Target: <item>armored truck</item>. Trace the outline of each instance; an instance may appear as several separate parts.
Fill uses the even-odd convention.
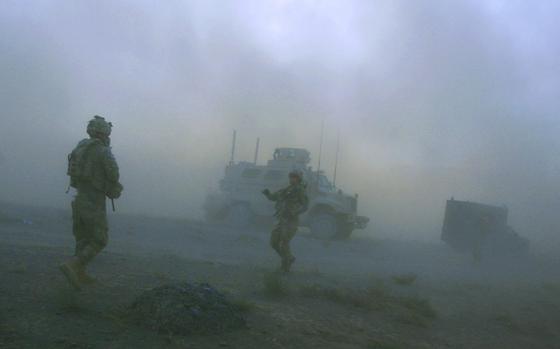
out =
[[[528,255],[529,249],[529,241],[516,233],[508,224],[508,208],[452,199],[447,201],[441,239],[452,248],[457,251],[471,253],[476,260],[510,257],[517,258]]]
[[[333,184],[322,171],[316,171],[309,165],[311,160],[309,151],[298,148],[277,148],[274,152],[272,159],[268,160],[267,165],[258,165],[254,162],[232,162],[225,168],[225,176],[220,182],[219,189],[208,195],[203,207],[208,221],[220,221],[232,226],[245,227],[260,221],[271,221],[274,214],[274,204],[267,200],[261,193],[265,188],[275,191],[288,185],[288,173],[295,169],[299,170],[303,173],[310,202],[308,211],[301,217],[300,224],[309,228],[313,236],[325,238],[348,238],[355,229],[365,229],[370,219],[357,214],[358,206],[358,195],[349,195],[337,188]]]

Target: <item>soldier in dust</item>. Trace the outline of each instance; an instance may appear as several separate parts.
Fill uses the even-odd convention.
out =
[[[289,175],[290,182],[289,186],[272,194],[267,188],[262,193],[270,200],[276,202],[276,216],[278,220],[277,225],[271,234],[271,245],[281,258],[281,269],[285,272],[289,272],[291,265],[295,262],[295,258],[292,254],[290,248],[290,241],[296,234],[299,224],[299,216],[307,210],[309,201],[306,192],[306,187],[303,181],[303,174],[299,171],[292,171]]]
[[[82,285],[96,281],[86,273],[86,267],[92,260],[106,245],[108,241],[108,227],[106,209],[106,197],[113,199],[120,197],[123,188],[119,181],[119,169],[110,147],[110,137],[112,125],[102,117],[96,116],[88,122],[87,131],[90,138],[80,141],[76,147],[68,157],[68,174],[70,178],[70,185],[78,191],[72,203],[73,232],[76,242],[74,257],[59,267],[72,286],[79,290]]]

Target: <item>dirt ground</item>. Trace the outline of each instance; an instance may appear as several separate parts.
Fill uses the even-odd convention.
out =
[[[79,293],[72,290],[56,267],[72,253],[73,242],[69,211],[0,204],[0,348],[360,348],[373,349],[418,348],[560,348],[560,261],[554,257],[535,257],[515,264],[492,265],[472,262],[469,256],[457,255],[439,243],[406,242],[368,238],[366,233],[358,233],[349,241],[317,241],[303,232],[293,240],[294,252],[298,258],[293,273],[286,275],[275,273],[278,261],[269,246],[266,229],[242,231],[196,222],[154,218],[111,215],[110,246],[91,264],[91,272],[99,279],[98,284]],[[245,309],[248,328],[224,334],[183,337],[154,332],[127,321],[123,315],[135,297],[145,290],[174,281],[207,282],[228,294],[231,299]]]

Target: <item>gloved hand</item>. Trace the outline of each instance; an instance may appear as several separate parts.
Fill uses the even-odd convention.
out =
[[[111,199],[117,199],[120,197],[123,190],[124,189],[122,185],[118,182],[113,182],[115,183],[111,183],[108,189],[107,188],[106,196]]]

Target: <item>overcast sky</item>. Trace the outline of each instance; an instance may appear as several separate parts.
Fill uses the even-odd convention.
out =
[[[238,158],[251,159],[256,136],[262,139],[261,161],[265,160],[276,146],[299,146],[311,149],[316,161],[321,123],[325,119],[326,139],[323,164],[331,172],[338,129],[342,140],[339,184],[344,190],[361,193],[361,213],[372,217],[372,232],[387,235],[438,238],[445,201],[448,197],[509,205],[512,225],[522,233],[537,239],[559,239],[560,119],[558,115],[560,82],[560,1],[479,0],[475,1],[290,1],[45,1],[3,0],[0,5],[0,199],[68,208],[71,197],[66,194],[66,156],[84,135],[87,121],[96,113],[114,122],[113,150],[121,166],[125,192],[118,205],[123,212],[198,217],[205,194],[217,185],[228,157],[232,129],[238,129]]]

